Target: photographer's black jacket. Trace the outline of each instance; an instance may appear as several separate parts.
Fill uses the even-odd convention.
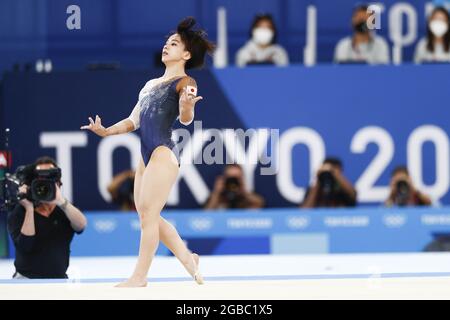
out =
[[[66,272],[69,265],[70,249],[70,244],[73,238],[75,232],[71,226],[70,222],[63,211],[58,207],[55,208],[48,218],[34,211],[35,236],[27,236],[22,234],[21,231],[25,216],[25,208],[18,204],[8,215],[8,231],[13,241],[16,251],[15,265],[16,271],[28,278],[67,278]]]

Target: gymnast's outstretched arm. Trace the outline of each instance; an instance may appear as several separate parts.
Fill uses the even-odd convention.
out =
[[[122,120],[111,126],[107,128],[104,127],[101,122],[101,118],[97,115],[95,121],[90,117],[89,118],[90,124],[81,127],[80,129],[85,130],[90,130],[102,137],[106,137],[111,135],[115,135],[127,133],[136,130],[139,126],[139,111],[136,106],[131,115],[127,118]]]

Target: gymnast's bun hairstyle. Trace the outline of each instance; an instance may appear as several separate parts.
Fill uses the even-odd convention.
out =
[[[192,17],[187,17],[178,24],[176,33],[180,35],[181,39],[185,46],[186,51],[190,52],[191,57],[186,63],[186,69],[201,68],[204,64],[205,57],[206,53],[211,55],[215,48],[214,44],[207,39],[207,35],[205,31],[200,29],[193,29],[197,21]]]

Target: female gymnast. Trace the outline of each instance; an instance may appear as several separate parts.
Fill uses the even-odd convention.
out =
[[[185,69],[195,68],[203,66],[206,53],[212,53],[214,46],[207,38],[204,30],[194,30],[195,18],[189,17],[179,23],[177,31],[171,34],[162,50],[162,61],[165,65],[165,72],[162,77],[153,79],[147,82],[140,92],[138,101],[129,117],[107,128],[101,124],[101,118],[97,115],[95,121],[89,116],[90,124],[80,127],[92,131],[102,137],[130,132],[140,128],[141,148],[142,157],[136,171],[134,186],[134,200],[140,218],[141,228],[140,246],[138,259],[133,273],[129,279],[117,285],[117,287],[145,287],[147,283],[147,274],[156,251],[160,240],[174,254],[197,283],[202,285],[203,279],[198,269],[199,261],[198,255],[191,252],[182,240],[174,227],[161,217],[160,213],[168,199],[169,193],[177,177],[179,166],[178,152],[174,152],[175,143],[171,140],[172,126],[177,118],[183,125],[188,125],[193,121],[195,104],[203,97],[196,96],[197,88],[195,80],[186,74]]]

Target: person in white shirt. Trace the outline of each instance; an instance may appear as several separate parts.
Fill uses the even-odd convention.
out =
[[[288,54],[284,48],[276,43],[277,32],[275,24],[271,15],[267,14],[262,14],[255,17],[250,30],[250,38],[244,46],[239,49],[236,55],[236,66],[243,67],[252,64],[271,64],[279,66],[285,66],[289,64]]]
[[[367,5],[360,5],[353,10],[352,25],[354,30],[354,34],[340,40],[335,47],[334,60],[335,63],[356,63],[379,64],[388,64],[390,60],[389,46],[386,40],[380,36],[375,35],[368,27],[367,22],[370,16],[369,14]]]
[[[450,13],[443,7],[436,7],[429,16],[427,28],[427,36],[423,38],[417,43],[414,58],[414,62],[418,64],[423,63],[431,63],[435,62],[440,63],[450,63]]]

